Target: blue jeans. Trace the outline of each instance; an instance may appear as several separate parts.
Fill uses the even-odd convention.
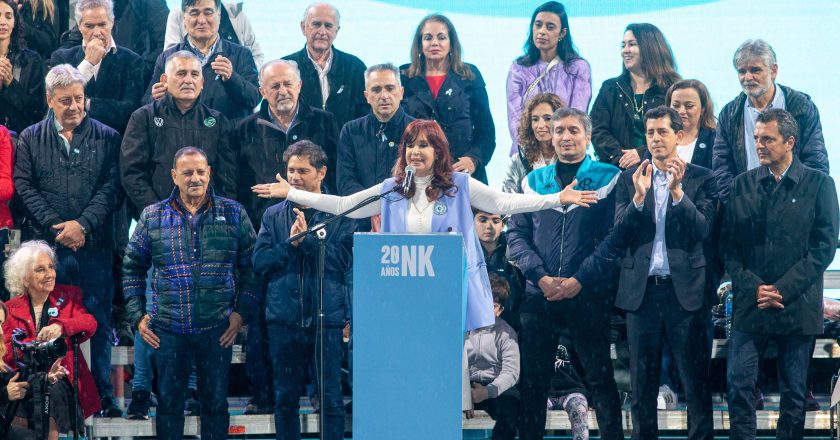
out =
[[[246,371],[251,372],[266,372],[262,374],[249,374],[251,389],[252,401],[261,405],[270,405],[273,401],[272,378],[269,355],[267,329],[265,321],[265,294],[263,290],[257,313],[254,314],[248,325],[246,344]],[[266,284],[262,283],[262,287],[264,290]]]
[[[755,396],[754,392],[759,368],[760,356],[770,339],[775,339],[778,350],[778,380],[781,397],[780,404],[780,414],[776,432],[776,439],[802,439],[804,434],[807,371],[813,351],[814,335],[795,335],[775,336],[764,334],[755,334],[733,330],[727,345],[728,364],[727,369],[728,395],[728,404],[730,419],[730,439],[754,439],[756,435]]]
[[[268,328],[270,356],[273,366],[273,377],[275,396],[275,419],[276,439],[281,440],[299,440],[301,436],[299,405],[300,393],[309,363],[314,362],[317,370],[317,352],[315,329],[269,324]],[[321,415],[324,419],[324,440],[344,440],[345,412],[341,387],[342,335],[342,328],[326,328],[324,332],[324,400],[321,404]]]
[[[110,376],[111,366],[111,350],[113,343],[110,327],[110,323],[114,284],[112,273],[113,252],[109,250],[92,250],[82,249],[75,252],[67,248],[59,247],[56,252],[56,283],[81,287],[84,305],[88,312],[93,315],[97,322],[97,330],[91,338],[91,372],[101,398],[112,397],[113,393],[113,387]]]
[[[230,364],[232,356],[232,349],[221,347],[219,339],[228,326],[223,324],[217,328],[200,334],[190,335],[175,334],[155,327],[154,330],[160,340],[160,347],[154,354],[159,376],[159,391],[156,421],[157,438],[161,440],[179,440],[183,438],[184,418],[184,406],[186,398],[187,384],[193,362],[197,370],[199,400],[201,404],[200,421],[200,435],[203,440],[226,439],[229,425],[227,394]]]

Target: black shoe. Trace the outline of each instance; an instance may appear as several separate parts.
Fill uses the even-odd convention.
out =
[[[113,397],[103,397],[101,400],[101,410],[99,414],[100,417],[105,417],[112,418],[123,417],[123,413],[121,409],[115,404]]]
[[[134,345],[134,335],[130,326],[128,323],[121,323],[116,326],[114,338],[116,347],[117,346],[129,347]]]
[[[808,391],[806,395],[806,411],[820,411],[820,404],[816,399],[812,391]]]
[[[251,400],[246,406],[243,414],[248,415],[273,414],[274,410],[273,406],[265,402],[255,400]]]
[[[131,401],[127,410],[127,418],[131,420],[149,420],[149,410],[151,403],[151,392],[144,390],[137,390],[132,393]]]

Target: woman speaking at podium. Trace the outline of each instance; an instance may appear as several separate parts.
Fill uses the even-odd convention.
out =
[[[457,232],[463,235],[468,272],[466,331],[491,325],[495,320],[491,289],[481,246],[475,232],[471,207],[487,212],[504,215],[536,211],[574,204],[586,207],[598,201],[596,191],[575,191],[576,179],[560,193],[549,195],[532,195],[504,193],[493,189],[474,179],[468,174],[454,171],[447,139],[437,122],[428,120],[415,120],[408,125],[403,135],[392,177],[373,187],[345,197],[312,193],[294,188],[278,174],[276,183],[254,185],[252,189],[261,198],[285,198],[293,202],[332,214],[344,212],[370,197],[390,192],[377,203],[372,203],[349,214],[350,218],[366,218],[381,214],[381,231],[393,233],[418,233]]]

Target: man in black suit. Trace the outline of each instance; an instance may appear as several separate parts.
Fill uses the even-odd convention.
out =
[[[616,190],[616,223],[614,235],[627,254],[621,262],[621,274],[615,305],[626,311],[631,370],[633,439],[656,439],[658,435],[656,407],[660,373],[663,329],[671,347],[685,393],[690,420],[688,439],[712,439],[713,433],[711,396],[707,385],[707,363],[700,358],[707,357],[702,327],[703,319],[709,319],[704,300],[706,258],[703,249],[703,242],[712,228],[715,210],[714,180],[711,171],[685,162],[678,157],[676,147],[683,138],[683,127],[678,112],[660,105],[645,114],[646,140],[652,159],[621,173]]]
[[[80,0],[76,5],[76,16],[79,30],[82,36],[82,45],[54,51],[48,64],[54,66],[61,64],[70,64],[78,69],[87,80],[85,110],[89,116],[113,128],[122,134],[132,113],[139,108],[144,86],[143,81],[143,60],[130,49],[116,45],[112,33],[114,22],[113,3],[109,0]]]

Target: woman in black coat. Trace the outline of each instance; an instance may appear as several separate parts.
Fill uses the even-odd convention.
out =
[[[665,99],[665,105],[674,108],[680,115],[683,125],[684,136],[681,145],[677,145],[678,155],[685,161],[708,169],[712,169],[712,149],[716,133],[716,122],[713,103],[710,95],[705,85],[698,80],[691,79],[677,81],[668,89]]]
[[[401,105],[408,114],[419,119],[431,119],[437,121],[446,135],[453,158],[453,170],[470,173],[475,179],[487,183],[485,166],[491,158],[495,149],[495,131],[484,81],[476,66],[463,62],[461,58],[462,49],[453,24],[447,17],[434,13],[424,18],[417,27],[411,49],[411,63],[401,66],[401,81],[405,91]]]
[[[0,0],[0,13],[5,21],[11,20],[11,27],[0,31],[0,123],[18,134],[25,128],[42,119],[45,113],[45,95],[44,78],[46,73],[44,63],[38,54],[24,47],[25,24],[16,4],[11,0]]]
[[[675,72],[675,63],[672,51],[660,30],[655,25],[644,23],[634,23],[627,26],[623,39],[621,52],[623,61],[621,76],[604,81],[590,113],[593,123],[592,142],[599,161],[614,164],[625,170],[639,163],[647,150],[644,132],[644,114],[648,110],[664,104],[666,90],[675,82],[682,78]]]

